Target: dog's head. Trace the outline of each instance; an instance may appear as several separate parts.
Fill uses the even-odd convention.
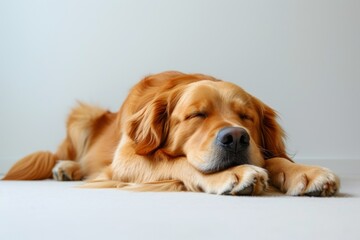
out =
[[[269,107],[237,86],[231,83],[217,80],[209,76],[201,75],[189,75],[178,73],[164,73],[146,78],[136,87],[141,95],[138,100],[133,114],[128,122],[128,134],[135,143],[135,150],[138,155],[155,155],[159,152],[172,158],[185,156],[192,165],[199,170],[207,173],[220,171],[233,166],[244,164],[252,164],[263,167],[264,159],[275,157],[286,157],[283,139],[284,135],[283,131],[276,121],[276,113]]]

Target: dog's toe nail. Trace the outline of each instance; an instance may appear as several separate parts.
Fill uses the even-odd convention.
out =
[[[249,185],[251,186],[248,186],[237,192],[236,195],[251,195],[253,191],[253,185]]]
[[[231,191],[229,190],[224,192],[220,195],[231,195]]]
[[[68,175],[63,172],[62,175],[62,180],[65,181],[71,181],[71,179]]]
[[[321,196],[322,192],[323,191],[314,191],[312,192],[307,193],[304,195],[309,196]]]

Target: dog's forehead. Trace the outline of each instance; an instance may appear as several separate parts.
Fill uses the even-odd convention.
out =
[[[195,102],[203,101],[220,102],[236,102],[240,104],[247,104],[249,101],[249,95],[241,88],[233,83],[222,81],[203,80],[196,82],[187,85],[179,102],[179,104],[183,104],[187,105],[191,104]]]

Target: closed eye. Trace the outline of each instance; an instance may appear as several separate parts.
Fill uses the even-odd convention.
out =
[[[246,114],[241,114],[239,115],[241,120],[248,121],[253,121],[253,118],[250,116]]]
[[[196,112],[192,113],[185,117],[185,120],[196,118],[203,118],[203,119],[207,117],[207,114],[203,112]]]

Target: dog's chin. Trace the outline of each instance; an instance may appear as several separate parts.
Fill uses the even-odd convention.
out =
[[[221,149],[216,149],[218,150],[213,151],[213,153],[203,159],[205,159],[205,162],[198,166],[199,170],[205,173],[213,173],[222,171],[232,167],[241,165],[246,164],[251,164],[249,154],[247,150],[239,153],[235,153],[226,151]]]

